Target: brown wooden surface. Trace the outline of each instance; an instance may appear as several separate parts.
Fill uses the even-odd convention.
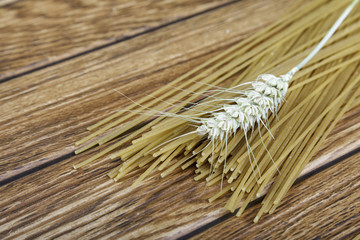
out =
[[[0,75],[3,80],[0,85],[0,238],[51,238],[58,237],[66,239],[87,238],[152,238],[156,239],[185,237],[202,238],[258,238],[277,237],[281,239],[336,238],[348,239],[360,232],[359,205],[359,191],[360,105],[356,106],[346,114],[327,140],[324,147],[305,170],[302,178],[291,190],[274,215],[265,215],[258,225],[251,222],[260,204],[255,201],[241,218],[233,217],[222,208],[226,201],[226,196],[210,205],[207,200],[218,188],[207,188],[204,183],[193,182],[193,169],[177,172],[173,178],[161,179],[158,174],[154,174],[135,190],[129,187],[139,174],[133,174],[119,184],[115,184],[105,176],[106,172],[118,163],[109,161],[91,165],[78,171],[72,170],[72,165],[84,159],[99,148],[78,156],[73,156],[73,143],[87,134],[84,128],[126,105],[128,101],[112,90],[116,87],[135,100],[171,80],[231,45],[275,20],[288,9],[294,1],[280,0],[244,0],[226,5],[227,1],[130,1],[102,1],[100,5],[89,1],[0,1]],[[198,14],[188,19],[183,18]]]
[[[19,74],[37,68],[44,66],[99,48],[151,31],[161,26],[172,23],[220,6],[231,0],[222,0],[215,1],[207,0],[182,0],[180,5],[173,1],[160,0],[144,1],[109,0],[101,1],[85,1],[79,0],[61,1],[49,0],[51,1],[34,0],[30,1],[21,1],[9,4],[0,10],[1,21],[0,26],[0,54],[2,62],[0,69],[0,80],[8,78],[15,74]]]

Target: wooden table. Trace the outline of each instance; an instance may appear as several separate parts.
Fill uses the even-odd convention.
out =
[[[139,238],[145,239],[182,238],[205,239],[350,239],[360,233],[360,199],[359,188],[360,166],[360,104],[346,114],[303,174],[289,192],[274,215],[265,215],[256,225],[251,221],[260,207],[259,200],[253,201],[242,217],[237,218],[223,209],[226,198],[221,199],[210,205],[207,200],[219,187],[211,188],[194,181],[193,168],[183,172],[179,170],[172,178],[161,179],[156,172],[136,189],[129,188],[140,172],[133,174],[120,183],[115,184],[104,174],[117,165],[117,161],[103,161],[76,171],[71,166],[99,150],[97,148],[75,157],[73,143],[86,135],[86,127],[127,105],[128,101],[112,89],[117,88],[135,100],[149,93],[237,42],[276,20],[289,9],[294,0],[253,0],[233,1],[189,0],[173,1],[137,0],[131,1],[119,0],[85,1],[1,0],[0,5],[0,175],[0,239],[48,239],[52,238],[73,239],[122,239]]]

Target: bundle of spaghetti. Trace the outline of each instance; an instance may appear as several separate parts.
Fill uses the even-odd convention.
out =
[[[250,201],[266,193],[260,211],[253,221],[257,222],[263,213],[273,213],[291,186],[312,157],[319,149],[330,132],[346,111],[357,104],[360,97],[360,13],[358,5],[322,50],[300,71],[294,76],[286,96],[286,100],[277,111],[271,114],[266,122],[256,125],[249,132],[240,130],[216,140],[199,135],[196,130],[199,120],[208,117],[248,88],[247,82],[255,80],[260,73],[282,74],[287,72],[307,55],[322,38],[350,1],[336,1],[316,0],[304,4],[303,0],[295,3],[291,11],[276,22],[245,40],[235,45],[149,95],[133,103],[124,111],[120,111],[89,127],[93,133],[75,144],[85,144],[76,151],[77,154],[98,145],[108,144],[106,148],[85,161],[75,165],[74,168],[79,168],[109,154],[111,159],[121,159],[122,163],[107,175],[117,181],[138,168],[146,169],[132,185],[136,186],[157,168],[163,177],[170,175],[177,168],[185,169],[192,165],[196,165],[196,180],[206,179],[208,187],[218,182],[221,186],[219,193],[210,198],[210,202],[226,194],[231,195],[225,207],[232,212],[238,209],[237,216],[241,215]]]

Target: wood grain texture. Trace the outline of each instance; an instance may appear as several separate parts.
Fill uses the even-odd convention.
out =
[[[22,1],[20,0],[0,0],[0,7],[10,6],[8,5],[15,3],[19,1]]]
[[[163,0],[143,1],[139,0],[133,1],[120,0],[92,1],[77,0],[63,1],[49,0],[51,1],[33,0],[31,1],[5,1],[0,9],[0,80],[37,68],[107,45],[120,41],[139,34],[219,6],[231,1],[229,0],[193,0],[171,1]]]
[[[255,4],[249,1],[243,1],[231,6],[225,7],[162,29],[156,32],[114,45],[109,47],[15,79],[1,84],[0,101],[0,115],[3,116],[0,121],[0,143],[4,150],[0,154],[1,161],[0,166],[0,181],[21,173],[62,156],[68,154],[74,150],[73,143],[88,133],[84,129],[110,113],[120,109],[130,102],[112,89],[117,88],[133,99],[147,93],[173,79],[212,56],[214,51],[218,51],[225,46],[238,41],[257,29],[278,18],[286,9],[278,6],[290,6],[292,2],[284,1],[277,1],[266,8],[262,7],[266,1],[262,0]],[[272,14],[265,14],[271,9]],[[249,11],[253,15],[249,19]]]
[[[216,186],[211,188],[200,182],[193,181],[193,169],[176,172],[173,177],[162,179],[155,173],[134,190],[129,187],[138,176],[141,170],[130,175],[120,183],[115,184],[105,176],[106,172],[119,163],[115,161],[101,161],[78,171],[72,170],[71,166],[76,162],[80,162],[99,149],[95,149],[78,156],[73,156],[73,143],[86,135],[86,127],[129,103],[112,89],[117,88],[135,100],[164,84],[220,52],[225,48],[275,20],[288,9],[293,1],[279,0],[244,0],[142,35],[33,72],[0,84],[0,239],[48,239],[52,238],[71,239],[129,239],[133,238],[152,239],[175,238],[185,236],[197,238],[246,238],[265,239],[271,235],[280,238],[310,238],[318,236],[348,239],[358,232],[359,214],[359,154],[348,157],[343,156],[360,147],[360,105],[356,106],[346,114],[331,133],[324,146],[303,173],[303,179],[290,192],[275,215],[265,216],[258,225],[251,223],[260,205],[254,202],[241,218],[232,217],[223,209],[227,196],[210,205],[206,200],[219,190]],[[9,71],[23,69],[14,65]],[[307,176],[308,172],[317,173],[311,177]]]

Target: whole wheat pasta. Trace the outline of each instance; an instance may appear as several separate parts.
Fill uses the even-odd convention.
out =
[[[356,105],[360,97],[359,89],[360,16],[357,1],[334,1],[316,0],[305,4],[300,1],[296,4],[292,11],[262,31],[237,44],[149,95],[130,105],[126,111],[120,111],[89,127],[93,133],[75,144],[82,145],[75,153],[80,153],[96,145],[109,144],[107,148],[83,162],[76,164],[73,168],[79,168],[109,154],[112,159],[120,158],[123,162],[107,175],[117,182],[128,173],[142,167],[147,168],[134,183],[135,187],[155,169],[162,171],[161,177],[169,176],[177,168],[185,169],[194,163],[197,167],[195,180],[205,180],[209,186],[219,183],[221,187],[219,192],[208,200],[211,202],[226,194],[231,194],[225,208],[233,212],[238,209],[237,216],[241,215],[250,201],[266,193],[262,206],[254,221],[257,222],[263,213],[273,213],[293,183],[328,135],[345,111]],[[119,140],[114,140],[137,126],[139,127]],[[126,148],[120,148],[125,144],[130,142]],[[258,74],[270,71],[271,74]],[[250,83],[249,79],[258,79]]]

